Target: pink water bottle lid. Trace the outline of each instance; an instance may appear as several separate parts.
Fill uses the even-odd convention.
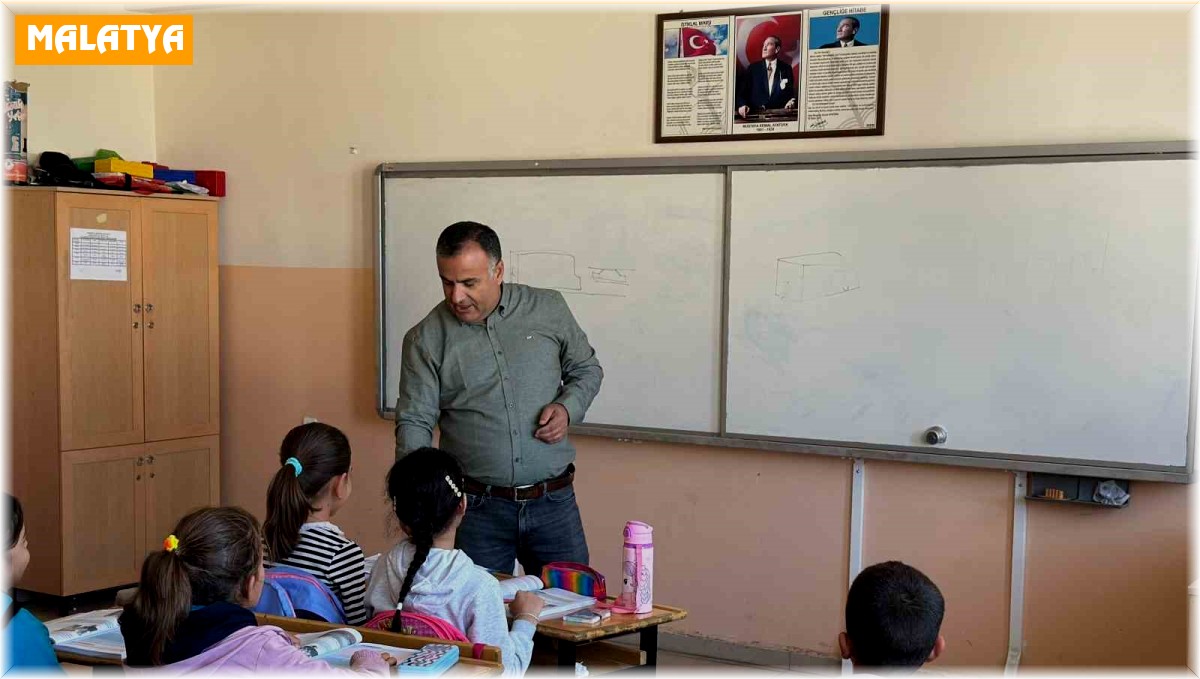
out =
[[[624,528],[624,537],[626,541],[632,544],[652,544],[652,536],[653,528],[649,525],[645,523],[637,521],[628,521]]]

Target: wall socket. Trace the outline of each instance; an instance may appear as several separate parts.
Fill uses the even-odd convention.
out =
[[[303,424],[315,423],[319,421],[315,418],[310,416],[305,416],[303,419],[302,424]]]

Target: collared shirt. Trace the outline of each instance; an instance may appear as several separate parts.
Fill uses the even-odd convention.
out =
[[[553,445],[534,438],[540,411],[552,402],[564,405],[572,424],[579,424],[599,390],[604,372],[560,292],[505,282],[497,308],[481,323],[466,323],[456,318],[443,300],[404,336],[396,427],[397,457],[419,447],[431,445],[434,425],[441,427],[440,447],[455,455],[467,476],[495,486],[521,486],[542,481],[560,475],[575,458],[575,450],[568,437]]]

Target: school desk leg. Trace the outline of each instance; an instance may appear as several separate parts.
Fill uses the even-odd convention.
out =
[[[573,676],[577,655],[577,644],[563,640],[558,640],[557,644],[558,658],[558,666],[563,669],[568,669]]]
[[[658,627],[655,625],[640,630],[640,648],[645,654],[647,667],[655,667],[657,663],[658,637]]]

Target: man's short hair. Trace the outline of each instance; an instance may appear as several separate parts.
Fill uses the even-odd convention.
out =
[[[468,243],[475,243],[488,255],[490,267],[494,265],[502,259],[501,245],[497,234],[489,227],[481,223],[470,221],[459,221],[445,228],[439,237],[436,246],[436,253],[438,257],[452,257],[460,253]]]
[[[944,613],[944,599],[936,585],[919,570],[898,561],[889,561],[868,567],[857,576],[850,588],[845,609],[846,628],[856,664],[877,667],[920,667],[928,658],[937,640]]]
[[[774,41],[775,45],[777,49],[782,49],[782,42],[779,37],[774,35],[770,35],[764,40],[764,44],[767,41]]]
[[[853,16],[848,16],[843,19],[852,22],[853,25],[856,32],[859,30],[860,24],[860,20]]]

